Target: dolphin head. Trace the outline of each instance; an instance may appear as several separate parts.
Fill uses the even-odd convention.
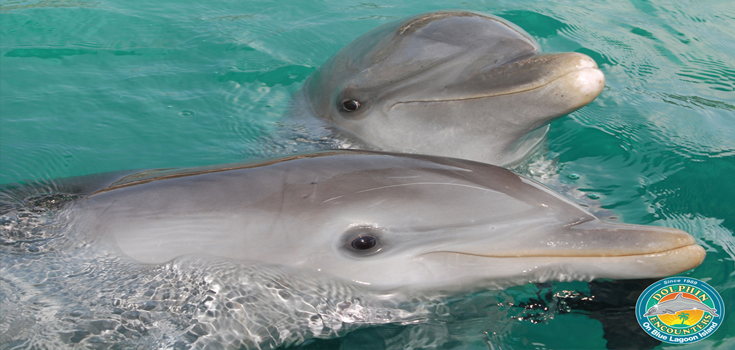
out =
[[[662,314],[663,313],[659,313],[659,306],[657,305],[653,305],[653,306],[649,308],[643,316],[644,317],[652,316],[660,314]]]
[[[573,203],[543,186],[502,168],[473,162],[434,157],[412,156],[408,159],[381,157],[347,176],[330,177],[313,185],[311,189],[294,190],[285,200],[305,210],[299,215],[319,218],[315,227],[301,224],[304,241],[296,245],[321,247],[301,255],[288,263],[309,267],[382,290],[408,289],[421,290],[466,291],[481,288],[500,288],[532,282],[586,280],[598,278],[627,279],[669,276],[697,266],[704,259],[704,251],[688,233],[671,228],[609,223],[598,219]],[[346,159],[342,166],[351,166]],[[285,254],[297,254],[291,249]]]
[[[590,280],[596,278],[630,279],[668,276],[698,266],[705,254],[688,233],[672,228],[606,223],[541,185],[502,168],[466,160],[429,156],[340,151],[301,156],[259,165],[163,177],[130,185],[111,187],[83,199],[76,227],[107,239],[122,253],[144,263],[162,263],[184,254],[204,254],[280,265],[332,275],[385,292],[399,289],[464,291],[554,280]]]
[[[541,55],[539,44],[521,29],[499,18],[469,12],[438,12],[425,14],[381,26],[355,40],[330,59],[311,76],[305,86],[306,95],[316,115],[356,135],[366,142],[384,150],[460,157],[500,165],[508,165],[518,162],[545,140],[548,124],[555,118],[588,104],[602,91],[605,79],[593,60],[583,54],[571,53]]]

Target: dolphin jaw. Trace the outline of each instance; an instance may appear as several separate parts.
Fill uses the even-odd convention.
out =
[[[442,245],[416,254],[417,257],[433,254],[457,254],[482,258],[565,258],[569,259],[582,258],[632,258],[659,255],[663,256],[681,251],[685,251],[693,255],[695,261],[701,262],[704,252],[691,235],[676,228],[650,226],[630,225],[606,222],[589,215],[574,215],[583,213],[570,213],[565,217],[550,223],[543,215],[534,219],[531,215],[536,209],[525,211],[526,218],[525,225],[512,228],[506,227],[499,222],[487,227],[483,221],[465,227],[470,230],[460,232],[456,229],[466,226],[454,225],[455,237],[453,242],[446,242]]]
[[[567,256],[550,254],[546,255],[501,254],[489,255],[481,255],[450,251],[440,251],[425,253],[415,257],[415,260],[438,266],[446,266],[449,271],[446,277],[462,279],[462,274],[466,274],[468,281],[473,280],[480,284],[483,280],[507,280],[508,284],[529,283],[537,283],[549,281],[590,281],[598,278],[625,279],[657,278],[677,274],[696,267],[703,261],[705,254],[703,248],[694,244],[666,251],[632,255],[585,255]]]
[[[646,253],[614,254],[585,253],[584,249],[580,249],[579,253],[570,254],[564,251],[556,252],[551,250],[546,254],[542,254],[531,252],[517,252],[507,251],[489,254],[482,254],[467,252],[447,250],[445,251],[436,251],[421,253],[416,257],[427,256],[433,254],[455,254],[485,258],[568,258],[572,259],[577,258],[588,258],[592,257],[597,258],[620,257],[634,258],[637,257],[645,257],[655,255],[665,255],[692,248],[696,250],[692,252],[697,254],[696,248],[702,248],[695,244],[682,245],[683,246],[661,251],[654,251]]]

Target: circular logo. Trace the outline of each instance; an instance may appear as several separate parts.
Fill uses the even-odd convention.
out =
[[[722,322],[725,313],[723,300],[717,291],[706,283],[696,279],[683,277],[672,277],[658,281],[647,288],[639,297],[636,304],[636,313],[637,319],[643,330],[653,337],[663,342],[674,344],[681,344],[692,343],[703,339],[715,332]]]

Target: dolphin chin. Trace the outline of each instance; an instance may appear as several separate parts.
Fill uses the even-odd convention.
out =
[[[548,126],[554,119],[587,105],[599,95],[605,84],[605,77],[591,58],[579,53],[563,53],[541,54],[540,46],[523,30],[499,18],[468,12],[439,12],[420,15],[382,26],[362,36],[336,54],[310,76],[304,87],[304,95],[313,113],[351,135],[360,144],[369,145],[371,149],[448,156],[474,160],[502,166],[511,166],[521,162],[545,140]]]

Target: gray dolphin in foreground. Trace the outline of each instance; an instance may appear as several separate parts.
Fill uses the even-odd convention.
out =
[[[553,280],[564,281],[600,278],[625,279],[669,276],[698,266],[706,254],[688,233],[672,228],[606,223],[543,186],[497,166],[451,158],[358,151],[332,151],[283,158],[261,163],[187,170],[156,171],[130,175],[81,199],[70,208],[71,228],[88,235],[90,243],[109,253],[126,256],[143,263],[159,264],[190,253],[289,266],[335,276],[380,291],[411,289],[415,291],[463,291]]]
[[[713,316],[717,317],[716,309],[711,308],[699,301],[683,297],[683,293],[679,293],[674,299],[668,300],[657,304],[648,309],[644,316],[645,317],[657,315],[671,314],[675,314],[680,311],[689,310],[699,310],[707,312]]]
[[[521,162],[545,141],[550,122],[587,104],[596,98],[604,87],[605,77],[591,58],[580,53],[563,53],[541,54],[539,44],[520,28],[499,18],[470,12],[436,12],[419,15],[383,25],[359,37],[340,51],[314,72],[304,85],[302,94],[296,94],[296,114],[305,108],[351,135],[356,141],[348,142],[348,147],[366,147],[379,150],[447,156],[474,160],[502,166],[511,166]]]

